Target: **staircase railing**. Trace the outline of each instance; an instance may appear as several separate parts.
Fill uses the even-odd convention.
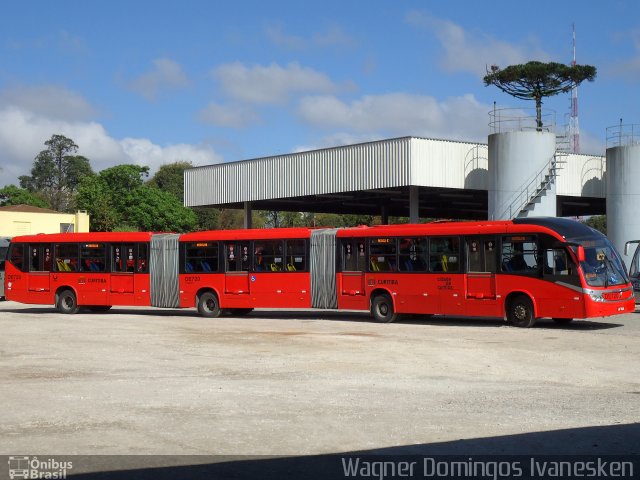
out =
[[[568,139],[564,136],[557,136],[556,144],[557,148],[555,153],[542,169],[522,184],[516,193],[508,200],[509,204],[502,212],[499,218],[503,219],[506,218],[512,219],[525,213],[528,207],[533,205],[538,198],[542,196],[552,182],[557,178],[558,172],[566,162],[568,154],[569,144]]]

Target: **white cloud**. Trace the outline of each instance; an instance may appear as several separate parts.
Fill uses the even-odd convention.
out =
[[[6,89],[0,92],[0,108],[11,106],[20,108],[47,117],[53,117],[71,121],[88,119],[96,116],[96,110],[88,101],[81,96],[64,88],[52,85],[34,86],[17,85]]]
[[[172,60],[165,58],[160,58],[153,61],[153,66],[152,70],[141,75],[129,83],[130,90],[140,94],[148,100],[155,100],[161,91],[167,89],[176,89],[183,88],[189,85],[189,80],[178,63]]]
[[[391,93],[383,95],[369,95],[347,103],[333,96],[318,96],[302,98],[298,111],[299,117],[306,123],[319,128],[346,130],[352,132],[385,135],[413,135],[440,138],[451,138],[485,142],[488,134],[488,112],[491,107],[478,102],[472,94],[439,101],[432,97],[402,93]]]
[[[502,41],[485,34],[467,32],[460,26],[448,20],[440,19],[420,11],[414,11],[407,14],[406,19],[409,24],[432,31],[442,45],[444,53],[440,60],[442,67],[449,72],[470,72],[478,76],[485,76],[487,66],[494,65],[505,67],[509,65],[522,63],[532,60],[549,61],[550,55],[535,45],[517,45]]]
[[[338,146],[358,144],[382,139],[381,136],[374,134],[356,134],[344,132],[338,132],[323,137],[313,144],[295,146],[292,152],[301,152]]]
[[[222,157],[217,154],[208,146],[197,146],[186,144],[177,144],[161,147],[144,138],[126,138],[119,142],[119,143],[127,157],[131,159],[130,163],[134,163],[142,165],[150,166],[152,172],[156,170],[162,165],[179,161],[186,161],[190,162],[195,166],[219,163],[222,161]]]
[[[333,93],[339,89],[325,74],[306,67],[302,67],[295,62],[283,67],[275,63],[268,66],[256,65],[249,67],[240,62],[235,62],[230,64],[221,65],[212,71],[212,76],[220,82],[224,92],[233,98],[240,101],[255,104],[281,104],[286,102],[292,94],[317,93]]]
[[[618,61],[613,65],[612,65],[607,68],[611,75],[622,78],[633,83],[637,83],[640,76],[640,52],[636,56],[623,61]]]
[[[281,26],[272,25],[272,26],[267,27],[266,32],[267,37],[274,45],[286,48],[292,50],[301,50],[307,47],[308,43],[303,37],[284,33]]]
[[[243,105],[223,105],[212,103],[198,113],[198,117],[200,121],[221,127],[242,128],[246,127],[252,124],[259,123],[261,119],[259,114],[253,110]]]
[[[340,27],[334,26],[328,29],[327,31],[318,33],[313,36],[313,41],[315,45],[322,46],[352,47],[356,45],[355,40],[347,35]]]
[[[159,146],[144,138],[127,138],[120,140],[111,137],[100,123],[88,121],[71,121],[63,119],[50,118],[38,113],[31,112],[23,108],[12,106],[0,107],[0,151],[4,152],[0,159],[0,186],[12,183],[17,184],[17,176],[29,174],[36,155],[45,148],[44,142],[54,134],[62,134],[73,140],[79,147],[78,154],[83,155],[90,159],[92,167],[95,171],[125,163],[131,163],[149,166],[153,173],[161,165],[179,160],[191,161],[195,165],[218,163],[223,160],[211,147],[204,145],[197,146],[182,144]]]
[[[272,25],[266,28],[266,36],[274,45],[292,50],[302,50],[314,47],[352,47],[357,43],[350,37],[338,26],[331,26],[325,31],[316,33],[309,37],[294,35],[285,33],[281,25]]]

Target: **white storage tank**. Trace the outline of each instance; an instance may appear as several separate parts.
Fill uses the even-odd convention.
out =
[[[526,130],[516,130],[489,134],[488,153],[489,187],[488,192],[488,219],[509,219],[526,216],[557,216],[555,171],[556,134],[548,131]]]
[[[635,125],[619,125],[607,129],[607,140],[606,161],[607,168],[606,181],[606,197],[607,235],[621,254],[628,268],[633,254],[632,250],[629,256],[624,256],[624,246],[627,241],[640,239],[640,125]]]

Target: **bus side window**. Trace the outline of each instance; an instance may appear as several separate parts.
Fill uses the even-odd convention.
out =
[[[262,240],[255,242],[254,253],[254,270],[258,271],[279,272],[285,270],[284,261],[283,240]]]
[[[78,243],[74,243],[72,244],[55,244],[55,253],[56,259],[54,267],[54,271],[65,272],[74,272],[78,271],[79,253]]]
[[[421,238],[404,238],[400,239],[399,250],[399,271],[427,271],[427,262],[426,258],[427,250],[427,239],[423,237]]]
[[[114,244],[110,247],[112,248],[111,261],[112,268],[111,269],[112,272],[134,272],[135,268],[135,244]]]
[[[343,240],[341,252],[342,256],[342,271],[358,271],[357,264],[357,253],[354,247],[354,240]]]
[[[87,272],[104,272],[106,268],[106,251],[107,253],[106,245],[102,243],[86,243],[80,245],[80,270]]]
[[[432,237],[430,241],[430,256],[429,254],[430,270],[433,272],[446,272],[451,273],[460,271],[460,241],[458,237]]]
[[[10,248],[9,257],[9,261],[18,269],[22,271],[26,271],[25,269],[24,256],[25,244],[12,244]]]
[[[285,262],[286,264],[286,271],[295,272],[306,271],[306,243],[304,239],[289,239],[285,241],[287,254]]]
[[[187,243],[185,246],[185,265],[184,269],[186,273],[198,272],[207,273],[218,272],[218,243],[213,241],[209,242],[200,241],[202,242]],[[236,260],[234,255],[234,260]]]
[[[372,238],[369,245],[370,249],[369,253],[370,259],[370,272],[378,272],[397,271],[397,261],[396,257],[397,247],[397,243],[395,238]]]
[[[31,262],[30,269],[32,271],[50,271],[51,267],[51,248],[50,244],[31,244],[30,249]]]
[[[224,255],[225,261],[224,266],[226,272],[239,271],[248,270],[249,259],[248,254],[248,244],[237,244],[233,242],[224,244]]]
[[[513,236],[502,237],[501,268],[503,272],[524,273],[530,274],[538,271],[539,263],[537,248],[537,237],[529,235],[515,235]]]
[[[138,248],[136,266],[136,273],[148,273],[148,244],[144,243],[138,244]]]
[[[552,275],[570,275],[570,265],[571,265],[566,252],[564,249],[546,249],[544,256],[545,261],[544,266],[544,273]]]

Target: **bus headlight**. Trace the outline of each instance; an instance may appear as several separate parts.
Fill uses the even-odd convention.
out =
[[[604,302],[605,300],[602,295],[601,295],[597,293],[589,293],[589,297],[592,298],[590,299],[596,302]]]

